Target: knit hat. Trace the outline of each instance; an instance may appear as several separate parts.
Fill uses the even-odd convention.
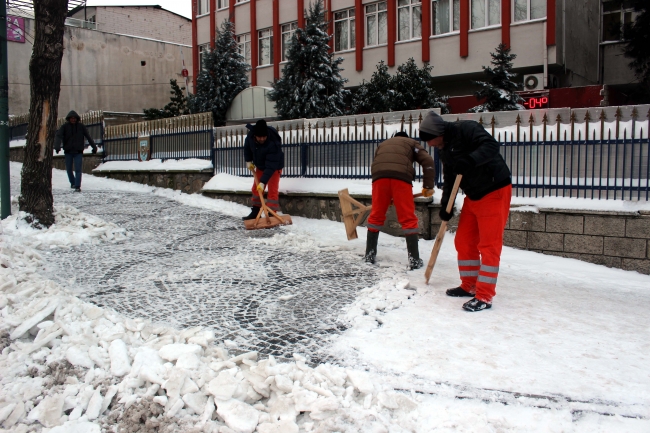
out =
[[[422,122],[420,126],[420,139],[423,141],[428,141],[436,138],[444,134],[445,126],[445,122],[442,117],[433,111],[430,111],[425,117]]]
[[[406,132],[402,131],[401,131],[394,133],[394,137],[404,137],[409,138],[409,136]]]
[[[253,129],[253,132],[254,136],[261,137],[267,137],[268,135],[268,131],[266,121],[263,119],[259,119],[256,123]]]

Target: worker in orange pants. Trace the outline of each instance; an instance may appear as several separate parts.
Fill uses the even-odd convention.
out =
[[[277,212],[280,212],[279,197],[279,186],[282,170],[276,170],[266,184],[267,188],[266,205],[271,209]],[[261,203],[259,195],[257,183],[254,183],[251,189],[252,193],[252,199],[251,197],[252,207],[255,208],[258,213],[261,206]],[[258,180],[262,178],[265,171],[255,167],[255,175]]]

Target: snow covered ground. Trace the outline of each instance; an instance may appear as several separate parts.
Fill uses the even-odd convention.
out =
[[[505,247],[494,308],[473,315],[459,308],[463,300],[445,297],[444,290],[458,284],[452,234],[446,238],[430,286],[424,284],[422,270],[407,272],[404,240],[381,234],[379,245],[379,284],[362,289],[354,302],[341,312],[341,320],[350,327],[325,349],[340,360],[338,365],[311,365],[299,354],[288,364],[253,353],[240,353],[223,341],[215,341],[212,329],[199,328],[179,329],[99,308],[76,297],[74,287],[44,279],[41,269],[61,251],[89,244],[119,246],[133,235],[112,224],[56,201],[57,225],[41,232],[27,227],[18,214],[2,222],[0,250],[0,424],[6,432],[83,432],[118,431],[135,432],[434,432],[646,432],[650,430],[650,311],[650,276]],[[365,234],[360,228],[360,239],[347,243],[341,223],[294,218],[294,225],[277,231],[262,243],[306,251],[333,250],[350,259],[363,253]],[[162,195],[187,205],[237,217],[247,212],[245,206],[133,184],[84,175],[83,190]],[[55,169],[53,183],[58,192],[68,189],[66,174]],[[433,242],[420,242],[421,253],[427,256]],[[12,163],[12,182],[16,182],[20,164]]]

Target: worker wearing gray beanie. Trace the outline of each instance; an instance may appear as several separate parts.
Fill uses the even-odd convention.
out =
[[[457,175],[463,175],[460,187],[466,195],[461,212],[455,239],[461,285],[446,292],[448,296],[474,298],[462,304],[466,311],[479,311],[491,308],[492,300],[495,295],[505,226],[508,219],[512,192],[511,173],[500,153],[500,145],[478,122],[470,121],[445,122],[437,113],[430,111],[420,124],[420,139],[438,150],[438,154],[442,162],[444,183],[439,215],[442,221],[448,221],[452,218],[454,211],[446,212],[447,205],[451,197],[451,190]]]

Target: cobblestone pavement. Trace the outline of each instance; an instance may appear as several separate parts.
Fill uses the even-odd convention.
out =
[[[319,352],[332,334],[340,333],[344,327],[336,320],[342,308],[353,301],[358,290],[371,286],[378,278],[376,270],[361,263],[358,257],[349,254],[298,249],[264,244],[262,239],[273,236],[283,229],[245,231],[240,219],[181,204],[156,195],[120,192],[85,192],[81,194],[55,190],[55,203],[64,203],[118,225],[133,234],[127,241],[114,244],[108,243],[53,250],[45,275],[76,290],[80,298],[104,307],[112,308],[132,318],[142,317],[179,327],[208,326],[214,329],[218,341],[233,340],[241,350],[254,350],[286,359],[296,352],[310,356],[314,362],[327,360]]]

